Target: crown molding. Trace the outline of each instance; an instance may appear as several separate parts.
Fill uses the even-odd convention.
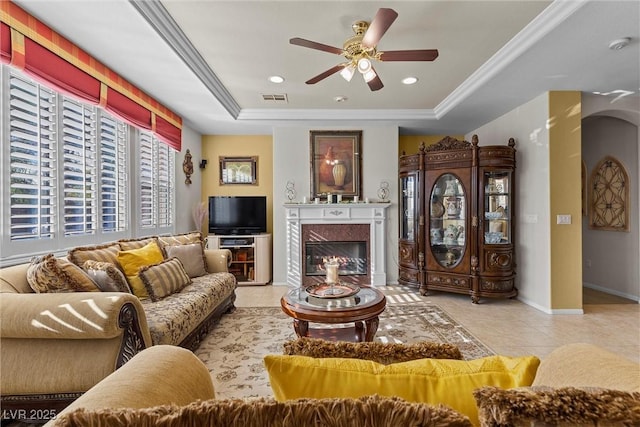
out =
[[[590,0],[555,0],[513,38],[472,74],[433,109],[376,110],[292,109],[242,109],[208,65],[164,7],[159,1],[129,0],[134,7],[167,43],[202,82],[210,92],[230,114],[232,119],[240,121],[249,120],[265,121],[269,120],[318,121],[326,120],[339,121],[357,120],[362,121],[399,120],[437,120],[442,118],[450,111],[463,102],[476,91],[589,1]]]
[[[473,93],[495,76],[549,33],[587,3],[590,0],[555,0],[480,67],[474,72],[459,86],[450,93],[434,110],[438,119],[442,117],[465,100]]]
[[[290,109],[242,109],[236,120],[269,120],[320,121],[324,120],[339,121],[378,121],[391,120],[395,121],[402,120],[433,120],[437,118],[433,110],[427,109],[391,109],[387,110],[349,109],[302,109],[298,110]]]
[[[193,72],[233,118],[236,120],[242,109],[199,53],[160,1],[136,0],[129,0],[130,3],[155,30]]]

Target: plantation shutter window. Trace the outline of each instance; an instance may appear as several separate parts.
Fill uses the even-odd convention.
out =
[[[9,79],[9,130],[10,146],[9,150],[10,224],[10,237],[11,241],[30,239],[50,239],[54,237],[56,217],[56,206],[57,186],[55,170],[56,166],[55,92],[12,74]]]
[[[121,232],[127,230],[127,205],[128,197],[127,172],[128,126],[99,108],[63,96],[16,71],[10,71],[6,73],[8,80],[8,101],[9,159],[3,166],[8,165],[9,195],[9,228],[10,240],[46,239],[51,240],[56,237],[55,230],[62,230],[62,236],[95,235],[100,232]]]
[[[63,168],[64,231],[65,235],[76,235],[95,234],[97,222],[96,156],[96,122],[94,109],[68,99],[63,99],[63,122],[62,132],[63,136]]]
[[[160,143],[159,139],[148,132],[140,132],[140,155],[139,160],[140,184],[139,188],[140,212],[140,228],[164,228],[173,226],[174,192],[174,152],[168,145]]]
[[[126,171],[127,166],[126,159],[126,124],[118,121],[104,112],[101,116],[100,125],[99,153],[100,157],[100,201],[102,228],[102,232],[118,232],[126,229],[126,197],[127,193],[126,180],[127,176]]]
[[[172,198],[173,190],[173,159],[172,150],[165,144],[158,144],[158,166],[157,170],[158,178],[158,203],[157,207],[158,217],[158,227],[168,227],[172,225],[173,221],[173,196]]]
[[[139,225],[143,228],[148,228],[153,227],[156,222],[155,220],[153,207],[155,204],[155,198],[153,172],[154,158],[153,141],[150,134],[141,131],[139,142],[139,161],[140,183],[140,194],[139,198],[140,202],[139,221]]]

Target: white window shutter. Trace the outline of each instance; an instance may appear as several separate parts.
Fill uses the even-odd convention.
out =
[[[56,177],[55,93],[34,83],[11,73],[9,80],[10,89],[9,102],[9,124],[10,146],[9,164],[10,170],[10,226],[11,240],[40,239],[52,239],[55,233],[57,184]]]

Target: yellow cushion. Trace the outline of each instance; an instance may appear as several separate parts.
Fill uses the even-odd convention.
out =
[[[408,401],[435,404],[442,403],[469,417],[474,424],[478,425],[478,415],[474,397],[472,393],[474,389],[485,386],[494,386],[504,388],[518,387],[531,385],[540,361],[536,356],[515,357],[493,356],[472,360],[423,359],[387,365],[365,360],[341,358],[313,358],[304,356],[266,355],[264,361],[270,378],[270,382],[275,398],[279,401],[301,398],[326,398],[349,397],[354,398],[367,395],[396,396]]]
[[[118,261],[127,278],[129,284],[132,291],[138,298],[143,299],[149,298],[148,293],[141,279],[138,274],[140,269],[147,266],[157,264],[163,261],[164,259],[161,249],[155,241],[151,241],[146,245],[141,248],[118,252]]]

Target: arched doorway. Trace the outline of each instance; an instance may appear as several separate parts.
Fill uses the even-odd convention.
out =
[[[583,297],[585,304],[600,303],[637,303],[640,299],[640,268],[637,261],[640,257],[639,180],[640,161],[639,137],[640,109],[637,102],[625,103],[621,107],[636,105],[636,110],[624,108],[614,109],[615,104],[601,102],[601,97],[583,96],[582,143],[583,177],[584,192],[587,197],[583,219],[582,247],[583,259]],[[606,155],[618,160],[626,170],[629,181],[629,231],[619,231],[595,229],[589,226],[588,213],[592,189],[588,187],[588,177]]]

